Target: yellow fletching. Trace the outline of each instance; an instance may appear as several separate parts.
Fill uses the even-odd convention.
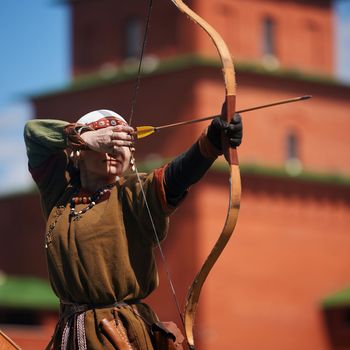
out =
[[[136,127],[136,134],[138,139],[140,139],[148,136],[154,133],[155,132],[155,128],[152,126],[138,126],[140,127]]]

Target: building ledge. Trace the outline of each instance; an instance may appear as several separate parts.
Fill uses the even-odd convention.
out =
[[[286,178],[291,179],[297,181],[320,183],[350,187],[350,177],[345,176],[341,174],[321,172],[316,172],[304,170],[299,172],[296,174],[290,171],[285,167],[277,167],[265,166],[254,164],[241,164],[241,170],[242,174],[254,174],[262,176],[266,176],[280,178]]]
[[[106,66],[95,72],[76,77],[66,86],[60,89],[45,92],[32,96],[33,99],[38,98],[88,89],[120,82],[136,79],[138,70],[138,61],[133,60],[127,61],[123,64],[119,66]],[[160,60],[153,57],[146,57],[143,62],[142,77],[168,73],[196,67],[219,68],[223,67],[219,59],[205,57],[197,55],[183,55],[167,59]],[[275,77],[298,81],[309,82],[326,85],[343,87],[350,89],[350,85],[347,85],[330,76],[324,75],[315,75],[306,73],[299,70],[287,69],[283,68],[271,69],[262,63],[242,61],[235,63],[235,68],[238,73],[251,73],[271,77]]]
[[[324,298],[322,302],[322,305],[325,309],[337,307],[350,306],[350,287],[344,289],[330,295]]]
[[[275,167],[264,165],[256,164],[240,163],[240,171],[243,176],[248,175],[252,175],[272,178],[287,179],[291,181],[300,182],[318,183],[320,184],[350,188],[350,177],[342,174],[327,172],[317,172],[304,170],[296,174],[289,172],[286,168],[280,167]],[[149,172],[171,161],[173,158],[158,158],[160,159],[149,161],[141,161],[137,163],[138,169],[141,172]],[[18,198],[19,201],[22,196],[35,194],[40,195],[37,189],[34,185],[25,190],[24,190],[0,196],[0,201],[5,201],[9,199]],[[219,158],[213,165],[210,170],[212,172],[216,172],[223,173],[228,171],[228,167],[226,162]],[[1,273],[0,275],[0,294],[1,292]]]
[[[346,187],[350,187],[350,178],[344,175],[333,173],[305,171],[302,171],[297,174],[290,173],[286,168],[278,167],[274,167],[255,164],[241,163],[240,166],[240,171],[242,175],[253,175],[276,178],[287,179],[294,181],[309,182],[318,183],[328,185],[334,185]],[[169,158],[167,159],[158,159],[160,160],[142,162],[138,164],[139,171],[148,172],[172,160]],[[227,172],[228,168],[227,163],[220,158],[213,164],[210,170],[216,172]]]

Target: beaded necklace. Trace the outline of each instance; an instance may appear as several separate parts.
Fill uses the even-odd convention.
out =
[[[103,195],[111,190],[115,185],[115,183],[113,183],[105,186],[99,189],[92,195],[90,196],[76,197],[74,196],[78,194],[79,190],[78,188],[73,194],[73,196],[70,202],[70,217],[74,220],[79,220],[82,215],[96,205],[96,204]],[[79,211],[76,211],[75,208],[76,204],[88,204],[86,207]]]

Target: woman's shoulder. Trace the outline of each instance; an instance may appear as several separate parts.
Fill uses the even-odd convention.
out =
[[[137,173],[139,174],[133,173],[129,173],[117,179],[117,187],[132,187],[139,186],[141,181],[141,183],[143,183],[149,181],[153,178],[153,172],[149,173]]]

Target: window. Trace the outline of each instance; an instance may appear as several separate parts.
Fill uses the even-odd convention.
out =
[[[287,136],[287,161],[289,160],[298,159],[298,141],[297,137],[294,132],[290,132]]]
[[[327,48],[327,44],[329,41],[324,31],[324,28],[314,21],[310,20],[306,22],[304,29],[303,40],[304,44],[305,43],[303,55],[303,63],[310,69],[317,72],[321,72],[329,69],[328,67],[329,63],[328,58],[329,56]]]
[[[262,52],[263,56],[275,56],[276,54],[275,39],[275,24],[274,20],[269,17],[265,17],[263,20],[262,36]]]
[[[286,142],[286,154],[285,165],[286,171],[291,175],[295,175],[293,176],[299,175],[302,171],[302,164],[300,160],[299,140],[295,132],[294,131],[290,131],[287,135]]]
[[[139,57],[141,51],[142,45],[142,25],[141,21],[137,18],[131,18],[126,22],[125,31],[125,57],[128,58]]]

